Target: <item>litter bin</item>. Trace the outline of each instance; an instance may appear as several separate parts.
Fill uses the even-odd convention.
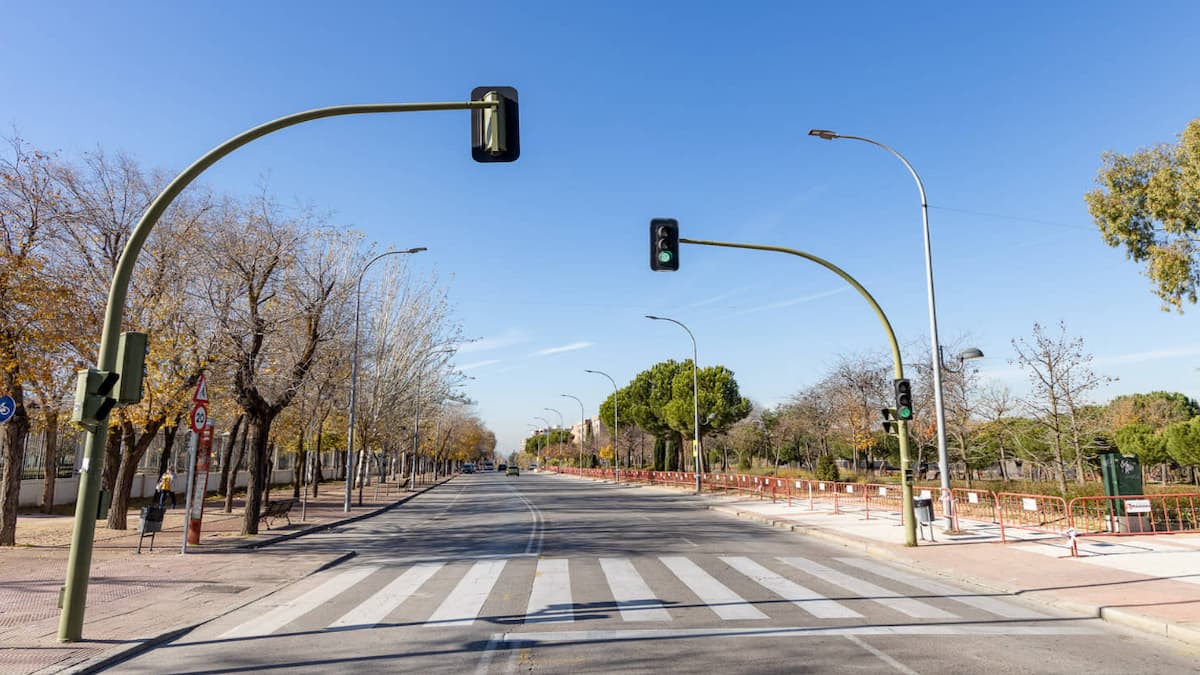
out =
[[[934,522],[933,502],[932,498],[914,498],[914,512],[917,523],[926,524]]]
[[[150,550],[153,551],[154,540],[155,534],[162,529],[165,511],[165,507],[152,505],[143,507],[140,512],[140,517],[138,527],[138,531],[140,534],[137,552],[140,554],[143,541],[147,537],[151,538]]]
[[[144,506],[140,512],[140,518],[137,532],[149,534],[161,531],[162,527],[165,509],[161,506]]]

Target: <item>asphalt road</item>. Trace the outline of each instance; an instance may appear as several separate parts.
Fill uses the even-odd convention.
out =
[[[697,508],[688,496],[549,475],[484,473],[463,476],[381,516],[279,545],[302,550],[355,550],[358,556],[204,625],[184,637],[115,667],[126,673],[348,672],[493,673],[833,672],[840,673],[1200,673],[1196,656],[1162,641],[1114,629],[1095,619],[1068,616],[1009,597],[982,593],[853,554],[828,544]]]

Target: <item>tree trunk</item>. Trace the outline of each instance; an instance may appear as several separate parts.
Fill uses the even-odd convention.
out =
[[[122,427],[123,440],[122,445],[123,449],[114,491],[107,521],[107,528],[115,530],[127,530],[127,520],[132,484],[140,463],[160,427],[166,419],[156,419],[150,421],[140,439],[138,439],[132,423],[124,421]]]
[[[0,545],[11,546],[15,545],[15,532],[21,480],[24,462],[25,441],[29,426],[23,401],[23,390],[15,381],[14,373],[6,371],[4,379],[7,390],[15,402],[15,412],[8,422],[0,426],[0,448],[4,461],[0,476],[0,485],[3,489],[3,497],[0,501]]]
[[[315,499],[318,493],[318,487],[320,483],[324,479],[322,471],[322,453],[321,455],[323,436],[323,424],[318,430],[314,451],[316,453],[314,459],[314,471],[312,483],[312,497]]]
[[[55,493],[55,487],[58,459],[58,412],[47,409],[44,413],[45,435],[45,452],[43,464],[44,472],[43,490],[41,499],[43,512],[48,514],[53,512]]]
[[[246,449],[248,444],[249,432],[248,427],[242,434],[241,445],[232,466],[228,482],[225,488],[225,494],[224,513],[232,513],[233,494],[236,488],[237,475],[244,463],[246,455]]]
[[[298,435],[297,444],[297,460],[293,468],[293,499],[300,499],[300,494],[301,486],[304,481],[304,475],[307,462],[307,456],[305,446],[305,434],[302,429]]]
[[[245,411],[248,424],[247,432],[248,446],[248,483],[246,491],[245,505],[241,535],[258,534],[259,516],[262,510],[264,487],[269,481],[267,474],[269,457],[268,444],[270,429],[274,415],[267,410],[256,410],[250,409]]]
[[[109,426],[104,455],[104,463],[102,471],[102,489],[111,492],[115,489],[121,458],[121,448],[123,437],[123,433],[120,425],[114,423],[118,413],[114,412],[108,419]]]
[[[229,494],[230,485],[228,479],[231,469],[231,462],[233,455],[233,448],[239,439],[239,434],[245,417],[242,413],[236,419],[229,433],[229,439],[223,449],[220,462],[221,468],[220,479],[218,485],[226,496]]]
[[[156,474],[156,478],[167,472],[168,466],[172,463],[173,447],[177,433],[178,433],[180,417],[176,416],[172,425],[163,427],[163,449],[160,457],[158,470]]]

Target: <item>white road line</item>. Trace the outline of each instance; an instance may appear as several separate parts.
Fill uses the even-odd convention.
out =
[[[445,563],[421,563],[411,567],[382,589],[354,608],[330,625],[330,629],[339,629],[353,626],[357,627],[377,625],[406,600],[442,567]]]
[[[506,564],[506,560],[493,560],[476,562],[460,582],[451,592],[423,626],[430,627],[463,626],[472,625],[476,617],[487,599]]]
[[[917,672],[905,666],[891,656],[876,648],[864,642],[858,637],[854,635],[847,635],[846,638],[851,642],[874,655],[882,661],[893,667],[896,671],[908,675],[920,675]]]
[[[573,605],[568,564],[568,559],[545,559],[538,562],[526,613],[525,623],[573,622]]]
[[[827,598],[768,569],[746,557],[721,557],[724,562],[769,590],[786,599],[817,618],[862,618],[861,614],[847,607]]]
[[[672,621],[671,617],[651,591],[634,567],[631,561],[625,558],[601,558],[599,562],[624,621]]]
[[[1048,615],[1011,603],[990,597],[969,594],[965,591],[936,581],[902,571],[875,561],[851,558],[837,558],[838,561],[863,570],[946,598],[1009,619],[1046,619]]]
[[[857,578],[804,558],[798,557],[778,557],[780,561],[834,585],[838,586],[869,600],[914,618],[933,619],[952,619],[959,618],[956,614],[943,610],[926,603],[906,597],[899,593]]]
[[[342,572],[315,588],[292,600],[246,622],[222,634],[219,639],[267,635],[327,602],[380,569],[379,565],[352,568]]]
[[[862,626],[798,626],[794,627],[728,628],[628,629],[579,631],[512,633],[504,634],[506,642],[519,641],[525,645],[561,642],[620,642],[636,640],[701,638],[753,638],[776,637],[797,638],[804,637],[819,638],[853,636],[899,637],[904,636],[1081,636],[1102,634],[1100,629],[1075,626],[1051,625],[1028,626],[930,623],[887,626],[876,625]]]
[[[669,557],[659,557],[664,565],[684,583],[707,605],[723,620],[760,620],[770,618],[709,574],[698,565],[686,557]]]

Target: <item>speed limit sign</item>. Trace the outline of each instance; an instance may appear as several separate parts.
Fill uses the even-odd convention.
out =
[[[191,430],[199,434],[204,428],[207,421],[207,410],[206,405],[202,402],[197,402],[192,409],[191,420]]]

